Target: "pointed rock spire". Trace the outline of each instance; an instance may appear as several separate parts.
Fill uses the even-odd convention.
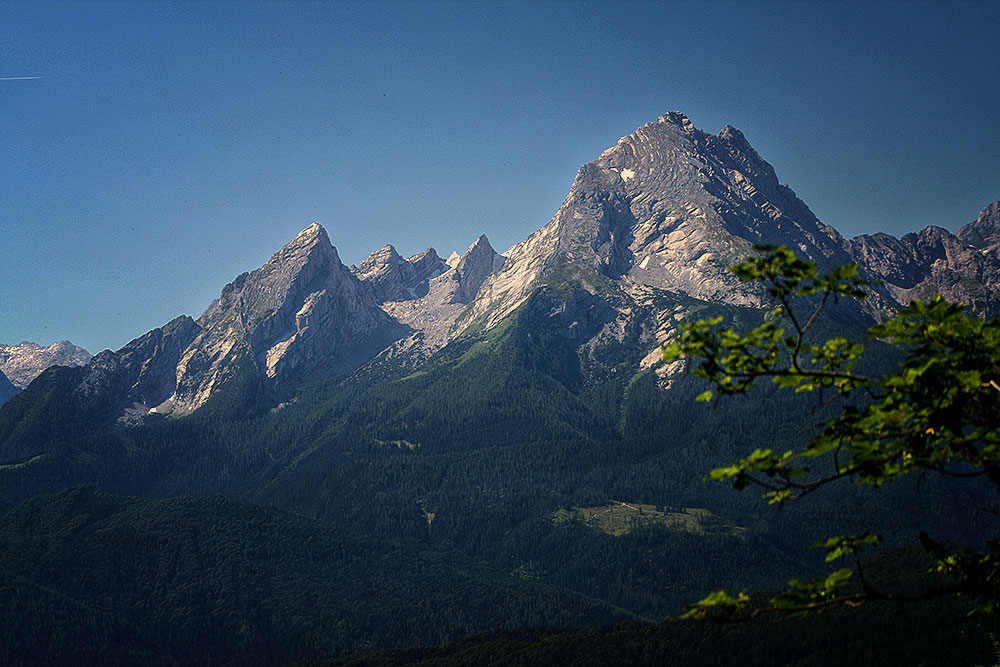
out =
[[[468,303],[474,299],[479,289],[488,276],[498,269],[496,260],[498,255],[489,242],[485,234],[479,237],[469,248],[454,268],[458,285],[453,298],[453,302],[460,303]]]

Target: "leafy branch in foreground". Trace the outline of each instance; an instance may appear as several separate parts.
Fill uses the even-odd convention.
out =
[[[870,338],[896,347],[904,358],[898,370],[873,378],[854,371],[865,345],[838,337],[815,343],[808,335],[830,301],[842,298],[864,299],[867,281],[859,277],[854,263],[838,267],[828,274],[820,274],[814,262],[799,259],[787,247],[754,246],[760,254],[731,268],[741,280],[764,282],[777,305],[763,324],[743,333],[724,327],[719,317],[683,325],[680,337],[663,348],[667,362],[683,357],[699,362],[690,371],[713,385],[697,399],[746,393],[758,380],[769,379],[780,388],[801,392],[825,389],[843,397],[864,391],[863,407],[846,402],[839,415],[823,424],[822,432],[796,452],[759,449],[735,463],[710,471],[707,480],[728,481],[737,491],[753,485],[761,488],[771,505],[796,501],[825,485],[845,478],[876,487],[903,475],[926,471],[954,477],[985,477],[1000,490],[1000,318],[987,321],[965,315],[961,304],[950,304],[938,295],[927,301],[915,301],[884,323],[869,328]],[[866,577],[859,552],[878,543],[877,535],[836,536],[818,545],[828,549],[827,562],[847,558],[851,565],[810,582],[790,581],[788,589],[771,599],[768,607],[751,609],[747,595],[734,597],[720,591],[689,607],[685,617],[704,618],[711,613],[730,618],[768,612],[793,613],[842,604],[856,606],[870,600],[919,600],[958,592],[973,599],[978,611],[1000,611],[1000,538],[989,541],[984,549],[956,549],[921,533],[920,542],[939,573],[954,584],[912,596],[895,595],[877,589]]]

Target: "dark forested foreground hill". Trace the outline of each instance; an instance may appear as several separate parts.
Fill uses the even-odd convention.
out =
[[[807,616],[772,618],[761,616],[739,623],[669,621],[657,623],[629,622],[611,626],[559,630],[527,629],[489,633],[437,646],[369,652],[318,663],[299,663],[296,667],[530,667],[707,667],[795,665],[801,667],[841,667],[845,665],[877,665],[887,667],[994,665],[1000,645],[1000,619],[968,615],[969,604],[960,599],[952,598],[923,603],[871,603],[853,610],[842,607]],[[916,546],[887,549],[865,562],[873,583],[912,593],[934,584],[935,578],[922,567],[924,557]]]
[[[367,648],[431,644],[487,629],[591,624],[630,615],[592,599],[504,573],[472,561],[410,545],[352,534],[315,521],[218,497],[182,498],[159,501],[111,496],[92,487],[79,487],[54,495],[35,498],[0,516],[0,657],[3,665],[274,665],[305,658],[326,658]]]
[[[841,667],[845,665],[877,665],[883,667],[926,667],[994,665],[996,623],[984,624],[961,618],[962,610],[952,605],[942,605],[933,610],[882,606],[866,610],[838,611],[807,619],[761,620],[741,625],[725,626],[692,623],[624,624],[617,626],[558,631],[527,630],[474,637],[441,646],[367,653],[320,663],[299,663],[294,667],[732,667],[773,667],[777,665],[794,665],[798,667]]]

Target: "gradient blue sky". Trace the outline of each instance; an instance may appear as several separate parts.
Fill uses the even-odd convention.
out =
[[[443,254],[466,248],[481,232],[501,251],[549,221],[566,194],[577,169],[623,136],[668,110],[683,110],[699,128],[715,133],[727,122],[737,127],[819,217],[848,236],[881,230],[899,235],[933,223],[955,230],[1000,195],[1000,3],[566,2],[555,3],[27,2],[0,0],[0,77],[44,77],[0,81],[0,342],[71,340],[93,352],[116,347],[183,312],[196,316],[233,276],[256,267],[312,220],[322,223],[348,265],[388,242],[406,256],[432,246]]]

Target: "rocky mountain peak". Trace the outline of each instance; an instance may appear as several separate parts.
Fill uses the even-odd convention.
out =
[[[979,315],[990,316],[1000,313],[1000,202],[993,202],[982,211],[976,220],[964,226],[955,235],[940,226],[929,226],[918,232],[907,233],[899,239],[884,233],[858,236],[845,242],[845,246],[867,276],[883,281],[878,290],[887,296],[897,305],[904,305],[915,299],[927,299],[937,292],[949,300],[962,302]]]
[[[242,275],[224,288],[217,306],[200,319],[201,332],[182,355],[176,367],[176,391],[162,410],[187,412],[202,405],[225,379],[248,373],[279,396],[302,383],[355,367],[407,332],[379,309],[368,288],[342,263],[322,226],[316,223],[306,227],[259,269]],[[383,259],[399,256],[390,245],[380,251]]]
[[[15,345],[0,344],[0,370],[17,388],[24,388],[45,369],[53,365],[72,366],[83,366],[91,360],[91,353],[65,339],[45,346],[27,340]]]
[[[430,247],[426,250],[416,254],[406,259],[408,264],[418,267],[418,271],[426,271],[430,272],[442,269],[442,265],[448,266],[439,256],[434,248]]]
[[[307,245],[311,243],[318,242],[325,239],[329,244],[329,238],[325,229],[320,223],[315,221],[299,232],[285,247],[286,248],[297,245]]]
[[[994,248],[1000,245],[1000,201],[994,201],[984,208],[975,221],[968,223],[957,232],[956,236],[967,243],[978,248]]]
[[[466,252],[459,258],[458,267],[462,267],[467,266],[471,263],[480,261],[481,258],[488,256],[492,258],[496,253],[485,234],[482,234],[470,245]]]
[[[458,285],[453,298],[455,303],[469,303],[476,295],[479,289],[486,278],[502,266],[503,258],[494,250],[485,234],[479,237],[469,248],[454,268]]]
[[[693,131],[696,129],[691,121],[684,113],[677,111],[670,111],[658,117],[657,123],[667,123],[675,125],[687,131]]]
[[[447,343],[455,333],[453,326],[458,317],[479,292],[484,282],[504,265],[505,258],[496,252],[485,235],[480,235],[464,254],[452,253],[446,263],[434,254],[444,271],[428,280],[426,290],[415,299],[402,300],[382,303],[383,309],[394,318],[417,332],[403,343],[400,349],[406,349],[419,339],[421,348],[427,353]]]
[[[429,279],[440,274],[448,268],[432,247],[407,259],[402,258],[392,245],[386,245],[371,254],[357,267],[351,267],[351,271],[370,291],[374,300],[378,303],[419,298],[427,292]]]
[[[835,230],[821,223],[789,187],[780,184],[772,168],[759,156],[739,130],[726,125],[717,136],[698,130],[684,114],[670,111],[655,122],[643,125],[580,169],[568,196],[548,225],[508,251],[506,266],[488,280],[473,306],[472,318],[492,327],[541,285],[574,283],[593,291],[602,277],[616,281],[626,278],[640,285],[683,293],[699,298],[746,305],[761,304],[764,295],[736,279],[727,268],[747,255],[753,243],[784,243],[815,260],[825,269],[851,260]]]
[[[394,265],[404,261],[393,246],[390,243],[372,253],[362,261],[355,271],[359,279],[363,280],[368,278],[374,274],[386,271]]]
[[[330,263],[340,263],[339,257],[335,248],[331,243],[326,231],[319,223],[314,222],[300,232],[280,250],[274,254],[265,266],[283,264],[299,265],[308,261],[322,261]]]

